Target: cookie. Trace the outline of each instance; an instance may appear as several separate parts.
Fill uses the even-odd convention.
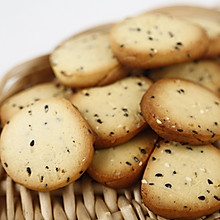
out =
[[[71,89],[68,88],[56,82],[50,82],[46,83],[43,83],[33,86],[14,95],[5,100],[0,109],[1,122],[3,126],[7,121],[9,121],[12,116],[24,108],[27,108],[40,100],[55,97],[61,97],[68,98],[72,93]]]
[[[220,11],[216,10],[217,9],[212,8],[184,5],[175,5],[177,6],[172,6],[159,8],[154,11],[161,12],[163,12],[171,15],[180,17],[185,19],[198,25],[203,28],[206,32],[209,39],[209,47],[207,52],[208,53],[204,56],[208,58],[213,58],[220,55]]]
[[[83,116],[88,122],[93,130],[97,135],[95,142],[96,149],[101,148],[105,148],[119,145],[126,142],[134,136],[145,127],[147,126],[145,121],[141,114],[140,108],[139,104],[143,95],[152,83],[148,78],[144,77],[127,77],[107,86],[84,89],[78,91],[72,95],[70,99],[73,104],[77,107]]]
[[[220,97],[216,94],[202,86],[191,81],[182,79],[168,78],[164,78],[154,83],[147,91],[143,97],[141,103],[141,108],[142,114],[146,121],[157,134],[165,139],[171,140],[183,143],[188,143],[194,145],[198,145],[212,143],[220,138]]]
[[[211,145],[203,145],[199,146],[183,145],[177,142],[173,142],[161,141],[157,146],[151,155],[148,162],[142,179],[141,192],[143,200],[146,206],[157,215],[170,219],[196,219],[211,214],[220,209],[220,192],[219,188],[220,180],[220,150]]]
[[[148,130],[143,131],[127,142],[123,144],[111,148],[105,149],[95,150],[93,160],[87,171],[90,176],[95,180],[100,183],[106,186],[113,188],[125,188],[130,187],[139,181],[145,167],[148,158],[153,149],[157,139],[157,135],[150,129],[146,129]]]
[[[67,185],[79,178],[86,170],[92,161],[94,150],[93,145],[94,137],[90,128],[76,108],[67,100],[63,98],[49,98],[51,99],[42,100],[27,108],[23,109],[19,112],[4,126],[0,140],[0,152],[2,164],[8,175],[16,182],[30,189],[40,191],[47,191],[54,190]]]
[[[166,67],[158,68],[149,70],[147,74],[148,77],[154,81],[156,81],[163,78],[181,78],[190,80],[200,84],[208,88],[219,95],[220,95],[220,66],[218,62],[213,60],[198,60],[200,61],[187,62],[182,64],[178,64]]]
[[[67,40],[54,50],[50,56],[50,60],[51,66],[57,78],[64,84],[71,87],[78,88],[89,87],[97,85],[104,85],[109,84],[125,76],[129,72],[126,68],[121,65],[115,57],[109,45],[108,32],[106,31],[91,31],[73,37]]]
[[[110,33],[110,44],[113,52],[120,62],[125,65],[134,68],[152,68],[190,61],[201,57],[206,53],[209,43],[205,30],[198,26],[184,20],[169,15],[157,13],[148,13],[131,18],[128,18],[114,25]]]

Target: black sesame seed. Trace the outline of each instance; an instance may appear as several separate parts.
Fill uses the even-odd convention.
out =
[[[48,184],[45,184],[45,188],[49,187],[48,186]]]
[[[144,149],[140,149],[140,150],[142,154],[146,154],[146,150]]]
[[[172,39],[174,36],[175,35],[171,32],[168,32],[169,35]]]
[[[49,108],[49,106],[47,105],[44,106],[45,112],[48,112]]]
[[[215,101],[214,103],[217,105],[219,105],[219,102]]]
[[[114,132],[111,131],[109,134],[110,136],[114,135]]]
[[[67,177],[67,182],[71,181],[70,180],[70,177]]]
[[[5,167],[8,167],[8,165],[5,161],[4,163]]]
[[[182,46],[183,45],[182,42],[177,42],[176,45]]]
[[[127,112],[128,111],[127,108],[122,108],[122,111]]]
[[[202,151],[201,149],[200,153],[204,153],[203,149]]]
[[[194,130],[191,131],[193,132],[191,133],[198,134],[198,132]]]
[[[178,132],[183,132],[183,129],[177,129]]]
[[[185,204],[184,208],[188,208]]]
[[[152,99],[156,97],[155,96],[151,96]]]
[[[155,161],[157,159],[154,157],[152,157],[152,161]]]
[[[84,173],[83,172],[82,169],[79,173],[80,174]]]
[[[170,149],[165,149],[165,151],[167,154],[171,154],[172,153]]]
[[[164,185],[166,186],[164,187],[171,188],[172,188],[172,185],[168,183]]]
[[[60,171],[59,170],[58,166],[57,168],[56,166],[56,172]]]
[[[163,177],[163,174],[159,173],[156,173],[155,176],[158,177]]]
[[[23,106],[19,106],[19,109],[23,109],[24,107]]]
[[[193,150],[192,147],[187,147],[185,148],[192,151]]]
[[[49,166],[45,166],[46,169],[49,169]]]
[[[218,122],[214,122],[214,123],[217,127],[218,123]]]
[[[201,200],[205,200],[205,196],[199,196],[198,199]]]
[[[213,197],[218,201],[220,201],[220,197],[219,197],[215,195]]]
[[[89,128],[88,131],[91,135],[92,133],[92,132]]]
[[[124,44],[121,44],[120,47],[123,48],[124,46]]]
[[[26,169],[29,175],[31,175],[31,169],[32,168],[28,167]]]
[[[41,182],[43,182],[44,176],[41,176],[40,181]]]
[[[130,162],[126,161],[126,164],[130,166],[132,165]]]
[[[175,171],[173,171],[173,174],[177,174],[177,172]]]
[[[208,184],[213,184],[213,183],[209,178],[208,180]]]
[[[134,155],[134,160],[135,162],[139,162],[139,159],[135,156]]]
[[[124,113],[126,114],[123,114],[123,116],[128,117],[129,116],[128,113]]]
[[[154,183],[149,183],[149,185],[154,185]]]
[[[154,39],[152,37],[148,37],[148,39],[152,41]]]
[[[89,96],[90,94],[86,92],[85,95],[85,96]]]
[[[35,141],[33,139],[30,143],[30,146],[33,147],[35,143]]]
[[[140,86],[144,85],[140,82],[137,83],[139,87]]]
[[[101,124],[103,123],[100,118],[99,120],[98,118],[97,122]]]

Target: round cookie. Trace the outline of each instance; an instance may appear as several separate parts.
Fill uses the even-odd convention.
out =
[[[154,150],[148,162],[142,179],[141,192],[143,200],[146,206],[157,215],[170,219],[196,219],[211,214],[220,209],[220,192],[219,188],[220,180],[220,150],[211,145],[203,145],[199,146],[183,145],[177,142],[161,141]]]
[[[175,5],[177,6],[172,6],[159,8],[155,10],[154,11],[166,13],[171,15],[180,17],[185,19],[200,26],[201,27],[205,30],[209,39],[209,47],[207,52],[204,56],[208,58],[213,58],[220,55],[220,13],[217,9],[204,7],[181,5]]]
[[[97,85],[104,85],[109,84],[127,75],[128,71],[126,68],[121,65],[115,57],[109,45],[108,31],[90,31],[82,34],[79,34],[71,38],[64,42],[58,47],[54,50],[50,56],[50,60],[51,66],[57,78],[64,84],[71,87],[76,88],[80,88],[89,87]]]
[[[148,90],[143,97],[141,103],[141,108],[142,114],[146,121],[157,134],[165,139],[197,145],[212,143],[220,138],[220,97],[204,87],[190,81],[182,79],[170,78],[164,78],[154,83]]]
[[[152,69],[148,71],[147,76],[154,81],[156,81],[163,78],[178,78],[187,79],[193,81],[202,85],[208,88],[219,95],[220,95],[220,66],[218,62],[214,60],[200,60],[198,61],[188,62],[165,67]]]
[[[148,130],[143,131],[127,142],[123,144],[113,147],[106,149],[95,150],[93,160],[87,171],[88,173],[93,179],[102,184],[112,188],[124,188],[129,187],[135,184],[139,180],[141,175],[142,175],[148,158],[153,149],[157,139],[157,135],[150,129],[146,129]]]
[[[121,63],[127,66],[135,68],[152,68],[190,61],[201,57],[206,53],[209,43],[209,41],[205,31],[198,26],[184,20],[161,13],[148,13],[131,18],[128,18],[114,25],[110,33],[110,44],[113,52]]]
[[[72,93],[71,89],[68,88],[56,82],[49,82],[47,83],[43,83],[33,86],[14,95],[10,97],[6,100],[4,102],[1,106],[0,110],[1,122],[3,126],[7,121],[9,121],[12,116],[24,108],[27,108],[40,100],[55,97],[60,97],[69,98]]]
[[[61,98],[52,98],[37,102],[36,104],[24,109],[19,112],[4,126],[0,140],[0,152],[2,164],[8,175],[16,182],[30,189],[40,191],[47,191],[54,190],[67,185],[79,178],[85,172],[92,160],[94,151],[93,146],[94,138],[89,126],[78,111],[68,100]]]
[[[152,83],[148,78],[144,77],[126,77],[112,84],[105,86],[101,87],[97,87],[80,90],[73,94],[70,99],[73,104],[77,107],[83,116],[88,122],[93,130],[97,135],[95,142],[96,149],[101,148],[105,148],[119,145],[126,142],[134,136],[145,127],[147,126],[145,121],[141,114],[140,109],[140,102],[142,97],[146,91]]]

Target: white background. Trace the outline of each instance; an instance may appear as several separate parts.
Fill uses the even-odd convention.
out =
[[[210,7],[220,7],[220,0],[151,0],[67,0],[0,0],[0,78],[15,65],[35,57],[49,53],[62,41],[67,38],[80,31],[93,26],[110,22],[114,22],[124,18],[158,7],[176,4],[186,4]]]

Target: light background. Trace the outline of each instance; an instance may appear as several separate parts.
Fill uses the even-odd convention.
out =
[[[211,7],[220,7],[220,0],[150,0],[0,0],[0,78],[14,66],[29,59],[49,53],[62,41],[80,31],[93,26],[117,21],[126,17],[132,16],[145,11],[155,8],[168,5],[186,4],[193,5]]]

